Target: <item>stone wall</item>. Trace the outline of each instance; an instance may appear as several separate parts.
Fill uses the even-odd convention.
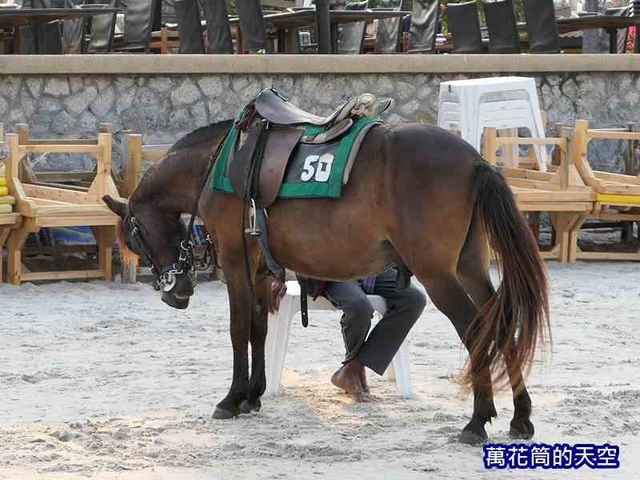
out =
[[[396,104],[385,116],[389,122],[416,122],[435,123],[439,82],[473,76],[456,74],[238,74],[177,75],[155,75],[64,75],[0,75],[0,121],[4,122],[6,131],[12,131],[16,122],[29,123],[33,137],[95,136],[100,122],[112,122],[117,132],[127,129],[143,133],[145,143],[171,143],[189,131],[209,123],[229,118],[261,89],[273,85],[302,108],[321,114],[326,114],[348,97],[363,92],[394,98]],[[536,77],[542,108],[546,113],[549,126],[557,121],[570,124],[577,118],[587,118],[594,127],[624,125],[629,121],[640,121],[640,74],[629,72],[593,72],[586,74],[572,72],[563,74],[526,74]],[[615,170],[621,170],[620,160],[601,160]],[[40,162],[37,168],[55,168],[55,160]],[[114,161],[120,163],[119,149],[115,146]]]

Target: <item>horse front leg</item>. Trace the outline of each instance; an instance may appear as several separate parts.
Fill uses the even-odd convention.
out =
[[[218,403],[213,414],[213,419],[225,419],[237,416],[241,413],[240,406],[243,401],[247,399],[249,391],[248,345],[251,332],[252,313],[251,308],[251,291],[247,282],[245,269],[237,267],[240,263],[223,263],[223,265],[232,265],[236,267],[224,269],[230,305],[230,330],[233,353],[233,375],[231,387],[225,398]]]
[[[260,398],[264,393],[266,389],[265,362],[265,343],[267,332],[269,297],[270,293],[271,277],[266,275],[260,275],[256,278],[254,290],[256,295],[254,309],[252,313],[252,317],[250,337],[251,349],[251,372],[247,398],[241,403],[240,407],[241,413],[249,413],[252,411],[259,411],[261,407],[261,402]]]

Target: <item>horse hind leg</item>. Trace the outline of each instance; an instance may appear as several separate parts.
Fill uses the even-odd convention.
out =
[[[460,256],[457,271],[458,276],[464,288],[468,292],[477,308],[481,309],[496,292],[489,275],[489,252],[487,240],[481,229],[477,227],[477,221],[472,226]],[[521,370],[509,369],[509,378],[513,393],[514,413],[510,426],[510,436],[514,438],[529,439],[533,437],[535,429],[530,419],[531,413],[531,400],[526,388]],[[511,355],[504,355],[507,365],[514,364]]]
[[[253,411],[259,411],[261,407],[261,397],[264,393],[266,389],[265,362],[265,343],[267,332],[269,299],[271,283],[271,277],[266,275],[261,275],[257,277],[255,284],[255,308],[252,314],[251,330],[250,334],[251,352],[251,375],[249,381],[249,385],[247,398],[241,402],[240,407],[241,413],[249,413]]]
[[[429,296],[437,308],[449,318],[465,346],[470,352],[475,336],[469,329],[477,314],[477,309],[454,274],[446,273],[435,275],[427,270],[414,270],[419,280],[425,287]],[[478,371],[472,363],[472,384],[474,395],[474,408],[471,420],[464,428],[459,437],[460,443],[473,444],[481,444],[488,438],[485,428],[485,424],[497,415],[493,399],[490,374],[488,368]]]

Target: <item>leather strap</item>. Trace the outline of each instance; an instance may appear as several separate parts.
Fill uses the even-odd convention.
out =
[[[301,291],[300,296],[301,318],[302,324],[304,328],[307,328],[309,323],[308,314],[307,293],[308,295],[307,288],[307,284],[306,279],[302,279],[300,283],[300,287]]]

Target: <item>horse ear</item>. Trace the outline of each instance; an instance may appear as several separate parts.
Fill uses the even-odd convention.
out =
[[[128,207],[127,203],[121,202],[114,199],[108,194],[102,197],[102,199],[110,210],[119,216],[124,219],[128,212]]]

